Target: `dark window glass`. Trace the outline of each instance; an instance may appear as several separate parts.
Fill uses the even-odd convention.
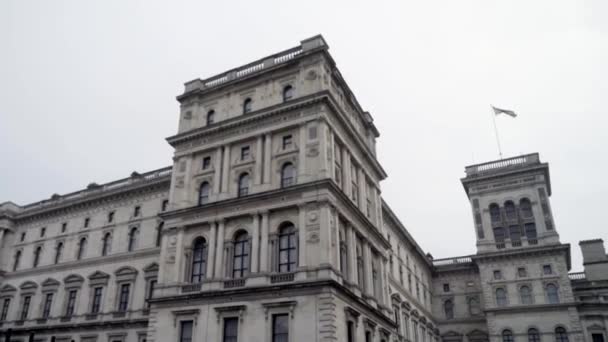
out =
[[[180,342],[192,342],[193,325],[193,321],[182,321],[180,324]]]
[[[347,324],[347,342],[355,342],[354,339],[354,324],[352,321],[348,321]]]
[[[223,339],[224,342],[237,342],[238,340],[238,318],[225,318],[224,320]]]
[[[120,291],[119,304],[118,311],[123,312],[127,311],[128,306],[129,302],[130,288],[130,284],[122,284]]]
[[[501,220],[500,209],[498,205],[499,204],[492,203],[489,207],[490,215],[492,223],[493,222],[500,222]]]
[[[493,275],[494,279],[498,280],[501,279],[502,279],[502,274],[500,270],[495,270],[494,272],[493,270]]]
[[[448,300],[444,302],[444,310],[446,319],[453,319],[454,317],[454,305],[452,301],[450,300]]]
[[[164,222],[160,222],[158,226],[157,227],[157,232],[156,236],[155,245],[156,247],[160,247],[161,246],[162,236],[162,230],[164,226]]]
[[[282,167],[281,174],[281,187],[286,187],[295,184],[295,180],[296,172],[294,165],[291,163],[287,163]]]
[[[289,318],[288,314],[276,314],[278,315],[273,315],[272,342],[289,342],[288,334],[289,336]]]
[[[372,336],[370,331],[366,331],[365,334],[365,342],[373,342],[372,340]]]
[[[101,287],[96,287],[95,289],[94,287],[93,299],[91,309],[91,313],[99,313],[101,308],[101,303],[103,288]]]
[[[540,342],[540,335],[537,329],[532,328],[528,330],[528,342]]]
[[[497,306],[502,307],[506,306],[507,304],[507,299],[506,292],[503,288],[500,288],[496,289],[496,300]]]
[[[510,226],[509,229],[509,235],[511,242],[515,244],[516,243],[521,241],[521,231],[520,226],[514,225],[516,226]]]
[[[62,255],[63,248],[64,246],[62,242],[59,242],[56,247],[56,251],[54,263],[56,264],[60,262]]]
[[[364,287],[364,282],[363,265],[364,265],[362,252],[361,247],[362,242],[359,240],[357,241],[356,252],[357,269],[358,281],[358,285],[362,287],[363,285]]]
[[[568,342],[568,335],[565,329],[561,327],[559,327],[555,329],[555,341],[558,342]]]
[[[68,294],[68,299],[66,305],[66,309],[65,316],[68,317],[74,315],[76,297],[77,293],[77,290],[70,290]]]
[[[211,157],[207,156],[208,157],[204,157],[202,161],[202,169],[205,170],[209,169],[211,166]]]
[[[493,229],[495,241],[498,243],[500,243],[504,242],[505,238],[505,229],[501,227],[495,227]]]
[[[136,248],[138,235],[139,235],[139,231],[137,227],[134,227],[130,230],[128,239],[128,251],[130,252],[134,250]]]
[[[199,283],[205,278],[207,253],[206,242],[203,238],[199,238],[195,240],[193,246],[191,280],[192,283]]]
[[[31,296],[25,296],[23,299],[22,311],[21,312],[20,320],[26,320],[28,316],[29,308],[31,300]]]
[[[593,333],[592,336],[592,342],[604,342],[604,335],[601,333]],[[534,341],[537,342],[541,342],[539,341]]]
[[[511,201],[506,201],[504,205],[505,211],[506,216],[508,220],[515,220],[517,216],[516,213],[516,211],[514,203]]]
[[[40,246],[35,249],[34,256],[33,267],[37,267],[39,265],[41,253],[42,253],[42,246],[41,248]]]
[[[243,146],[241,149],[241,160],[245,160],[249,158],[250,156],[250,147],[248,146]]]
[[[283,92],[283,101],[287,101],[293,98],[294,92],[294,88],[290,85],[288,85],[284,87]]]
[[[525,229],[525,234],[528,241],[529,242],[532,240],[536,240],[537,236],[537,232],[536,230],[535,223],[527,223],[524,225]]]
[[[282,137],[282,149],[284,150],[292,148],[293,144],[293,139],[292,135],[286,135]]]
[[[20,241],[23,242],[25,240],[26,234],[24,231],[23,233],[21,233]]]
[[[67,228],[67,223],[62,223],[61,230],[62,233],[66,232]]]
[[[110,250],[111,242],[111,237],[112,239],[111,232],[110,234],[109,232],[105,234],[102,241],[102,256],[106,256],[109,254]]]
[[[161,210],[162,211],[164,212],[165,211],[168,209],[169,200],[166,199],[162,201]]]
[[[527,272],[525,267],[522,267],[518,268],[518,276],[524,278],[522,277],[527,277]]]
[[[3,303],[1,315],[0,313],[0,321],[5,321],[7,318],[8,312],[10,305],[10,298],[6,298]]]
[[[290,223],[285,225],[280,229],[279,234],[279,272],[291,272],[295,271],[297,258],[297,251],[296,230],[293,224]]]
[[[40,236],[41,238],[45,236],[46,232],[46,227],[42,227],[40,231]]]
[[[243,112],[244,114],[248,113],[252,111],[252,102],[251,98],[246,98],[243,103]]]
[[[522,217],[525,218],[530,218],[533,216],[530,199],[524,198],[520,200],[520,212]]]
[[[552,269],[551,265],[543,265],[543,274],[548,275],[552,274]]]
[[[199,205],[202,205],[208,203],[209,199],[210,191],[210,186],[208,182],[204,182],[200,185],[199,190]]]
[[[149,308],[151,305],[150,301],[153,297],[155,288],[157,284],[157,280],[151,280],[149,284],[148,291],[148,293],[146,297],[146,306]]]
[[[210,110],[207,114],[206,122],[208,126],[214,123],[215,121],[215,112],[214,110]]]
[[[235,238],[234,243],[233,272],[233,278],[240,278],[246,276],[248,272],[249,264],[249,245],[248,234],[245,232],[240,232]]]
[[[82,238],[79,242],[77,254],[77,260],[79,260],[83,258],[85,254],[86,250],[87,240],[86,238]]]
[[[513,342],[513,335],[511,331],[509,330],[504,330],[502,333],[502,341],[505,342]]]
[[[313,140],[317,138],[317,126],[310,126],[308,130],[308,136],[310,140]]]
[[[13,267],[13,271],[16,271],[18,269],[20,262],[22,252],[21,251],[17,251],[15,254]]]
[[[113,211],[111,212],[109,212],[108,215],[108,222],[110,223],[114,221],[115,212]]]
[[[244,173],[239,177],[238,186],[238,195],[239,197],[247,195],[249,193],[249,189],[250,177],[248,173]]]
[[[547,300],[549,303],[554,304],[559,303],[559,299],[558,290],[557,286],[553,284],[549,284],[546,286]]]
[[[90,222],[90,218],[85,218],[84,221],[84,228],[87,228],[88,227]]]
[[[520,295],[521,303],[524,304],[532,304],[532,299],[533,301],[531,290],[529,286],[522,286],[520,289]]]
[[[449,292],[450,290],[450,286],[447,282],[446,284],[443,284],[443,291],[445,292]]]
[[[141,208],[140,206],[136,206],[134,209],[134,217],[139,217],[141,213]]]

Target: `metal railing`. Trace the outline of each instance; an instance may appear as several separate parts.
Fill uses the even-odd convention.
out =
[[[583,272],[575,272],[573,273],[569,273],[568,276],[570,280],[585,280],[586,278],[585,273]]]

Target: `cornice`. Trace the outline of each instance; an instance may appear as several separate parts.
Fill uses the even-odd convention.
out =
[[[148,327],[148,318],[142,318],[140,319],[131,319],[121,320],[103,321],[79,323],[59,324],[31,326],[21,328],[15,327],[11,328],[13,335],[19,335],[40,332],[48,333],[57,332],[80,331],[103,330],[131,328],[136,327]]]
[[[483,312],[496,314],[505,313],[527,313],[534,312],[553,311],[567,309],[572,307],[576,307],[576,302],[567,302],[569,303],[549,304],[525,305],[521,305],[508,307],[504,307],[486,308]]]
[[[552,245],[548,245],[536,247],[530,247],[514,249],[507,249],[502,251],[492,252],[485,252],[470,256],[475,263],[479,262],[492,261],[511,258],[523,258],[532,256],[547,255],[552,255],[562,253],[566,253],[567,265],[569,270],[571,268],[570,257],[570,244],[556,244]]]

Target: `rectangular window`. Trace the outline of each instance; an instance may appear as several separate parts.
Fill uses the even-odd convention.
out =
[[[23,303],[22,307],[21,316],[20,318],[22,321],[27,319],[30,304],[31,300],[31,296],[25,296],[23,299]]]
[[[41,238],[45,236],[46,232],[46,227],[42,227],[40,230],[40,236]]]
[[[354,331],[354,324],[352,321],[348,321],[347,324],[347,342],[355,342],[354,339],[355,332]]]
[[[518,269],[518,276],[521,277],[525,277],[527,276],[527,272],[525,268],[526,267],[521,267],[519,268]]]
[[[112,211],[108,213],[108,223],[112,223],[114,220],[115,213],[116,212]]]
[[[224,342],[237,342],[238,340],[238,318],[224,318],[223,341]]]
[[[90,223],[90,217],[89,219],[88,217],[84,219],[84,228],[88,228]]]
[[[127,311],[129,299],[130,289],[130,284],[122,284],[121,288],[120,289],[119,304],[118,311],[123,312]]]
[[[101,287],[95,287],[93,295],[93,299],[91,309],[91,313],[99,313],[101,309],[101,304],[103,288]]]
[[[140,206],[136,206],[134,209],[134,217],[139,217],[141,212],[141,208]]]
[[[543,274],[546,275],[551,275],[552,273],[552,269],[551,265],[543,265]]]
[[[67,300],[65,316],[69,317],[73,315],[75,310],[75,304],[76,300],[77,290],[70,290],[68,294],[68,300]]]
[[[43,310],[42,317],[46,319],[47,318],[50,316],[51,308],[52,307],[53,295],[55,294],[51,293],[47,293],[45,297],[45,300]]]
[[[21,234],[20,241],[22,242],[24,241],[26,237],[26,233],[24,232],[22,233]]]
[[[366,331],[365,334],[365,342],[373,342],[372,340],[372,336],[370,331]]]
[[[310,126],[308,130],[309,140],[313,140],[317,138],[317,126]]]
[[[289,314],[277,314],[273,315],[272,338],[272,342],[289,342],[289,326],[288,328],[289,322]]]
[[[443,290],[444,292],[448,292],[450,291],[450,287],[449,283],[445,283],[444,285],[443,283]]]
[[[9,308],[10,306],[10,298],[6,298],[3,303],[1,315],[0,313],[0,321],[5,321],[7,317]]]
[[[180,337],[179,342],[192,342],[193,328],[193,321],[182,321],[180,324]]]
[[[156,286],[157,282],[157,280],[151,280],[149,283],[148,292],[146,296],[146,304],[147,308],[150,308],[150,299],[152,299],[153,298],[154,290]]]
[[[62,222],[61,231],[62,233],[66,232],[67,228],[67,224],[65,221],[63,224]]]
[[[211,157],[209,156],[205,157],[204,157],[202,161],[202,169],[205,170],[209,169],[211,166]]]
[[[245,160],[249,158],[250,156],[250,148],[249,146],[245,146],[241,148],[241,160]]]
[[[292,148],[293,144],[293,139],[292,135],[284,135],[282,139],[282,146],[283,150],[286,150]]]
[[[165,211],[168,209],[169,200],[166,199],[162,201],[161,210],[162,211],[164,212]]]
[[[493,276],[495,280],[499,280],[502,279],[502,274],[500,270],[494,270],[493,272]]]

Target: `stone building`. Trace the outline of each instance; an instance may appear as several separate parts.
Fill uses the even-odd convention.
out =
[[[536,153],[468,167],[462,182],[472,207],[478,250],[476,255],[436,260],[422,250],[381,196],[380,183],[387,175],[376,158],[375,141],[379,134],[369,113],[364,111],[340,74],[323,38],[317,35],[292,48],[207,79],[189,81],[177,99],[180,104],[178,133],[166,139],[174,149],[172,166],[104,184],[90,184],[86,189],[23,206],[7,202],[0,205],[0,341],[65,341],[133,342],[152,341],[225,341],[272,342],[328,341],[423,342],[480,341],[605,341],[608,318],[608,261],[602,240],[582,241],[586,273],[570,274],[570,245],[560,243],[549,202],[551,191],[548,167]]]

